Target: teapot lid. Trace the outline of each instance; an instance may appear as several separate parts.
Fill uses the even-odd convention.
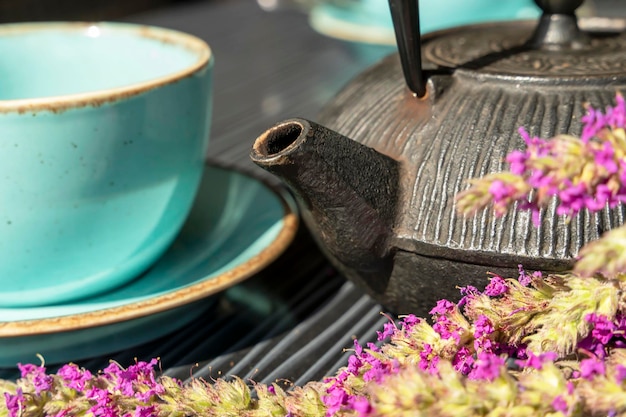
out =
[[[594,18],[577,20],[575,12],[584,0],[534,0],[543,12],[538,22],[527,21],[491,23],[460,27],[429,34],[423,42],[420,41],[418,0],[389,0],[404,77],[409,89],[419,97],[426,95],[425,71],[429,68],[422,68],[422,58],[442,71],[447,69],[481,77],[515,78],[522,77],[527,80],[560,84],[571,82],[604,83],[626,78],[626,41],[624,20]]]

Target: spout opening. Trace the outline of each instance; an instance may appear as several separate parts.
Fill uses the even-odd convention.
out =
[[[266,157],[270,157],[282,153],[295,143],[304,131],[304,126],[296,121],[282,123],[269,129],[257,139],[254,145],[254,149],[257,154]]]

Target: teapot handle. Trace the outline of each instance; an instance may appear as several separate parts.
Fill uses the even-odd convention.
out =
[[[410,90],[419,97],[424,97],[426,94],[426,86],[425,79],[422,68],[421,55],[421,44],[419,18],[419,0],[389,0],[389,4],[395,32],[396,40],[405,79],[407,85]]]

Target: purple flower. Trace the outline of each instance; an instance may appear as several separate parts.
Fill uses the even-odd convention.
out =
[[[443,339],[455,339],[458,344],[460,340],[459,326],[454,323],[446,316],[438,316],[435,322],[432,327],[441,337]]]
[[[381,349],[378,346],[371,342],[369,342],[368,341],[367,346],[369,350],[375,352],[377,352]]]
[[[458,303],[458,306],[461,307],[465,305],[475,297],[480,294],[480,293],[476,287],[469,285],[468,286],[462,287],[459,288],[461,295],[463,296]]]
[[[165,392],[165,388],[159,384],[150,385],[145,391],[140,391],[135,393],[135,398],[136,398],[145,403],[147,403],[151,401],[153,397],[159,396]]]
[[[560,200],[560,204],[557,208],[557,215],[568,215],[572,216],[576,214],[581,210],[586,207],[587,186],[581,182],[577,184],[567,184],[558,194]]]
[[[494,330],[493,326],[489,318],[481,313],[474,322],[474,338],[480,338],[491,334]]]
[[[530,285],[534,280],[541,280],[542,278],[542,272],[540,271],[536,271],[529,275],[524,269],[522,264],[519,264],[518,267],[519,276],[518,277],[518,281],[521,285],[526,287]]]
[[[57,375],[61,377],[64,382],[65,382],[67,387],[81,391],[84,389],[85,385],[92,377],[91,371],[85,370],[81,370],[77,365],[71,364],[66,364],[57,371]]]
[[[362,366],[363,364],[359,357],[355,355],[351,355],[348,360],[348,364],[347,369],[349,373],[354,375],[358,375],[359,370]]]
[[[372,381],[379,383],[389,374],[398,372],[399,366],[398,361],[381,361],[363,348],[355,338],[354,343],[354,349],[355,353],[348,358],[348,365],[334,376],[325,380],[328,385],[327,394],[321,398],[327,408],[327,416],[332,416],[344,406],[357,410],[366,410],[366,405],[357,397],[349,394],[344,384],[346,384],[351,375],[358,376],[362,374],[363,380],[367,382]],[[378,350],[375,345],[371,345],[376,349],[373,350]],[[360,415],[365,415],[363,411]]]
[[[110,364],[103,370],[103,374],[107,379],[112,380],[117,379],[122,371],[123,370],[119,364],[115,362],[110,362]]]
[[[467,285],[469,286],[460,287],[459,290],[462,296],[463,295],[465,296],[470,295],[475,295],[479,293],[478,289],[475,287],[471,285]]]
[[[49,390],[51,388],[53,380],[52,376],[46,374],[46,368],[42,366],[39,366],[31,364],[24,364],[18,363],[18,367],[20,371],[22,377],[31,381],[35,389],[35,393],[38,395],[43,391]]]
[[[546,149],[546,141],[540,137],[536,136],[531,137],[528,131],[523,127],[518,128],[518,132],[526,144],[526,146],[535,152],[539,156],[545,156],[546,152],[545,147]]]
[[[590,380],[596,375],[605,375],[605,366],[603,361],[595,357],[591,358],[583,359],[580,363],[580,369],[581,377]]]
[[[327,391],[327,395],[323,396],[322,399],[327,409],[326,414],[327,417],[330,417],[336,414],[342,407],[342,406],[347,404],[349,398],[347,393],[340,387],[330,387]]]
[[[490,279],[490,283],[486,287],[484,293],[485,294],[492,297],[500,295],[508,291],[508,286],[506,282],[502,277],[495,275]]]
[[[349,399],[349,404],[352,409],[357,412],[360,417],[364,417],[369,415],[372,411],[372,407],[367,398],[362,396],[354,396]]]
[[[18,363],[17,365],[20,372],[22,378],[28,378],[34,375],[38,374],[42,372],[45,372],[45,368],[43,367],[32,364],[26,364]]]
[[[616,128],[622,128],[626,127],[626,103],[623,96],[619,92],[616,96],[616,105],[607,109],[606,121],[609,126]]]
[[[618,315],[615,320],[611,320],[606,316],[593,313],[586,316],[585,319],[594,326],[590,333],[578,343],[578,347],[587,351],[600,358],[605,358],[609,347],[626,347],[626,340],[624,336],[626,328],[626,321],[622,315]]]
[[[604,142],[599,150],[594,151],[594,155],[595,163],[600,166],[604,167],[608,173],[613,174],[618,171],[618,166],[615,160],[615,150],[610,142]]]
[[[586,143],[594,137],[598,136],[601,131],[606,128],[607,125],[609,125],[609,120],[601,111],[588,106],[587,110],[587,114],[581,118],[583,125],[581,137],[581,140]]]
[[[519,275],[518,280],[521,285],[526,287],[527,286],[532,282],[532,277],[527,274],[526,273],[522,265],[520,263],[518,266]]]
[[[544,363],[551,362],[555,361],[558,357],[558,354],[554,352],[547,352],[536,355],[532,352],[526,351],[527,357],[525,360],[520,360],[516,361],[517,365],[523,368],[533,368],[538,370],[542,369]]]
[[[146,362],[140,361],[135,364],[130,366],[125,370],[121,370],[118,374],[120,378],[131,381],[137,381],[141,380],[146,379],[150,381],[154,381],[154,374],[153,369],[158,363],[157,359],[153,358],[150,362]]]
[[[420,369],[432,374],[437,374],[438,370],[439,356],[436,355],[431,345],[424,342],[423,349],[420,353],[420,360],[418,365]]]
[[[606,184],[599,184],[596,188],[596,192],[594,196],[585,196],[584,204],[586,208],[592,211],[598,211],[604,208],[608,202],[609,206],[614,206],[616,203],[613,193],[610,189]]]
[[[354,339],[353,342],[354,350],[356,355],[361,356],[363,353],[363,348],[358,341],[358,339]]]
[[[133,415],[133,417],[153,417],[157,415],[156,410],[156,406],[152,405],[148,406],[138,406],[135,411]]]
[[[363,378],[365,382],[374,381],[378,383],[382,381],[389,373],[388,369],[381,361],[376,359],[370,362],[371,368],[363,374]]]
[[[486,337],[482,337],[482,338],[475,339],[474,344],[474,349],[478,352],[482,352],[493,353],[494,349],[494,344],[492,340],[490,338]]]
[[[491,322],[487,316],[480,314],[474,322],[474,349],[478,352],[485,352],[492,353],[496,347],[499,347],[488,337],[494,332],[494,328]]]
[[[153,359],[149,362],[140,361],[124,369],[112,362],[105,370],[104,373],[105,377],[115,383],[113,390],[119,392],[125,396],[134,397],[144,402],[149,400],[152,396],[160,394],[165,391],[164,387],[156,381],[153,369],[158,363],[158,359]]]
[[[455,307],[454,303],[450,301],[445,299],[440,299],[442,300],[439,300],[434,308],[430,310],[429,314],[433,315],[437,314],[444,315],[448,313],[453,311]]]
[[[585,319],[594,326],[591,335],[596,339],[603,345],[607,345],[613,336],[616,329],[615,324],[604,315],[599,315],[595,313],[591,313],[586,316]]]
[[[463,375],[467,375],[471,370],[474,363],[474,360],[472,352],[466,346],[462,346],[458,351],[452,361],[452,364],[455,370]]]
[[[526,170],[526,162],[529,156],[524,152],[518,150],[514,150],[506,156],[506,161],[510,166],[510,171],[514,174],[518,175],[522,175]]]
[[[515,193],[515,188],[511,186],[500,180],[494,180],[490,185],[488,191],[493,197],[494,203],[498,204],[497,203],[505,201],[513,197]]]
[[[377,331],[377,339],[378,341],[382,341],[390,337],[395,333],[397,329],[394,322],[388,322],[383,325],[383,332]]]
[[[89,411],[96,417],[118,417],[118,413],[116,408],[111,399],[107,390],[102,388],[93,387],[88,389],[85,393],[85,396],[89,399],[95,402],[92,406]]]
[[[556,411],[562,412],[562,413],[566,414],[568,410],[568,405],[564,398],[560,395],[557,395],[552,402],[552,408]]]
[[[408,314],[410,315],[405,316],[402,321],[402,329],[408,332],[410,332],[414,326],[422,321],[422,319],[412,314]]]
[[[494,354],[485,352],[480,352],[468,377],[471,379],[482,379],[492,381],[499,376],[505,364],[505,359]]]
[[[351,374],[349,371],[345,370],[341,370],[336,376],[326,379],[325,382],[330,383],[332,387],[333,386],[337,386],[339,387],[343,385],[343,384]]]
[[[24,396],[21,388],[17,388],[16,394],[10,394],[6,392],[4,394],[6,407],[7,407],[10,417],[17,417],[21,415],[21,411],[23,408],[26,400]]]

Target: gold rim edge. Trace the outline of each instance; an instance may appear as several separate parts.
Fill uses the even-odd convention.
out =
[[[51,30],[84,30],[90,26],[99,26],[107,30],[118,32],[133,32],[145,37],[174,44],[191,50],[197,54],[197,58],[194,63],[182,69],[163,76],[125,86],[96,90],[88,92],[37,98],[6,100],[0,100],[0,113],[31,113],[43,111],[60,112],[71,109],[92,106],[96,106],[141,94],[161,86],[173,83],[197,73],[205,67],[212,67],[214,60],[212,50],[206,42],[197,36],[172,29],[162,27],[129,23],[111,22],[41,22],[4,24],[0,25],[0,34]]]

